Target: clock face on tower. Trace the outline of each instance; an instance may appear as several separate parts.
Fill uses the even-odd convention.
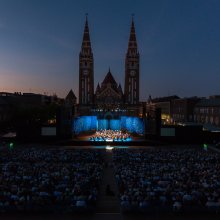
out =
[[[84,76],[87,76],[89,74],[88,70],[84,70],[83,73]]]
[[[133,70],[131,70],[130,73],[131,76],[135,76],[135,71]]]

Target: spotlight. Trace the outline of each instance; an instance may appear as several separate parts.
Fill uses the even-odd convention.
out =
[[[108,145],[107,147],[106,145],[106,150],[109,150],[110,151],[114,149],[114,147]]]

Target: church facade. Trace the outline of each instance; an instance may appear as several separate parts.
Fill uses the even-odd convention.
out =
[[[107,73],[102,82],[95,87],[94,84],[94,78],[95,74],[94,67],[94,60],[90,37],[88,22],[87,16],[86,18],[82,43],[80,52],[79,57],[79,90],[78,111],[78,116],[89,115],[94,115],[100,118],[109,118],[107,117],[116,118],[122,116],[140,116],[140,112],[141,106],[139,100],[139,82],[140,78],[139,67],[140,62],[139,59],[139,54],[136,37],[135,28],[134,22],[132,17],[129,41],[128,42],[128,46],[125,58],[124,87],[122,90],[121,84],[116,82],[110,68]]]

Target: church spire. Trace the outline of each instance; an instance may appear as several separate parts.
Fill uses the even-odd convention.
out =
[[[86,19],[84,29],[83,37],[82,46],[81,50],[83,51],[84,49],[89,50],[90,53],[91,51],[91,47],[90,36],[89,32],[88,19],[88,14],[86,14]]]
[[[132,15],[132,19],[131,24],[130,34],[128,46],[128,51],[132,49],[136,49],[137,51],[137,44],[136,35],[134,21],[134,15]]]

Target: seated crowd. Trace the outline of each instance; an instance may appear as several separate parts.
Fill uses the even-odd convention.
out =
[[[14,150],[1,151],[0,166],[0,212],[15,211],[59,211],[66,212],[78,210],[93,210],[97,198],[98,188],[100,182],[103,164],[102,162],[100,153],[95,150],[70,150],[44,149],[30,148],[32,149]]]
[[[131,138],[130,134],[127,132],[126,132],[119,130],[109,130],[103,129],[105,130],[100,130],[96,131],[96,133],[91,137],[90,138],[91,141],[125,141]]]
[[[215,153],[198,149],[176,150],[149,150],[120,149],[116,149],[114,152],[113,157],[116,175],[116,180],[119,187],[120,198],[121,206],[124,211],[166,211],[181,211],[185,212],[190,211],[200,211],[198,212],[209,211],[220,212],[220,155]]]

